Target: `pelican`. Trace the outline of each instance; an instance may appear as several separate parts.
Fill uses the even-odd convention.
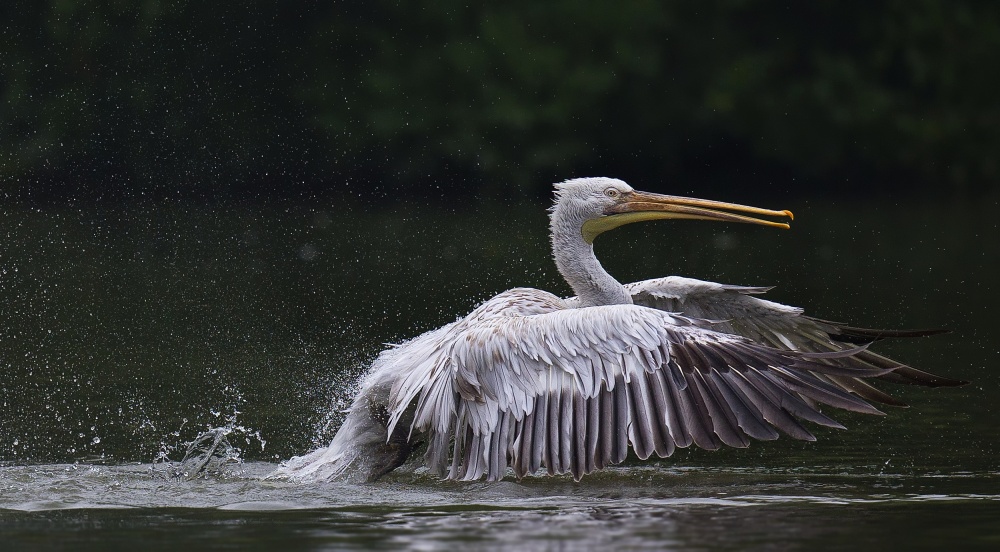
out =
[[[793,213],[720,202],[640,192],[617,178],[579,178],[555,184],[555,202],[550,211],[551,242],[556,267],[577,295],[566,299],[538,289],[516,288],[499,294],[455,322],[385,350],[377,357],[330,446],[288,461],[276,475],[298,480],[323,480],[353,475],[375,481],[424,449],[422,461],[433,474],[456,480],[499,480],[512,471],[518,479],[537,473],[584,475],[624,461],[631,450],[637,458],[670,457],[678,447],[747,447],[751,439],[774,440],[782,433],[799,440],[816,440],[804,422],[845,429],[821,411],[821,405],[881,416],[871,402],[895,406],[906,405],[867,382],[873,379],[935,387],[967,383],[919,371],[868,350],[868,344],[884,338],[926,336],[939,331],[876,330],[859,328],[805,316],[802,310],[757,297],[771,288],[727,285],[674,276],[622,285],[604,269],[594,254],[593,242],[601,233],[638,221],[686,219],[746,223],[788,229],[789,224],[757,217],[793,220]]]

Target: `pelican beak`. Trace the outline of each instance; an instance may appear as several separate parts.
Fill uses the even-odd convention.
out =
[[[788,229],[790,224],[746,216],[739,213],[794,219],[792,212],[787,210],[777,211],[730,203],[634,191],[622,195],[618,202],[606,209],[602,217],[586,221],[581,229],[587,243],[593,243],[596,236],[604,232],[629,223],[651,220],[674,219],[687,219],[746,223]]]

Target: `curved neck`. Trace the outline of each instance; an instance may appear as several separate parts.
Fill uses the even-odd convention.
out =
[[[554,258],[559,272],[570,285],[579,298],[581,307],[603,305],[632,304],[631,298],[622,285],[604,269],[594,254],[593,246],[584,240],[581,232],[582,220],[576,221],[566,217],[558,208],[552,214],[550,226]]]

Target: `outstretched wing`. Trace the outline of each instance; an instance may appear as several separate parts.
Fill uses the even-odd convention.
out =
[[[412,432],[422,432],[428,443],[427,466],[454,479],[501,479],[510,466],[518,477],[546,468],[549,474],[572,473],[578,479],[589,472],[624,460],[630,445],[640,458],[669,456],[677,448],[693,444],[709,450],[725,445],[746,447],[750,439],[776,439],[779,430],[797,439],[814,440],[800,419],[840,429],[841,425],[818,411],[818,403],[875,415],[881,412],[840,386],[817,376],[872,377],[887,374],[888,369],[839,364],[859,349],[827,353],[805,353],[762,346],[742,337],[706,329],[686,318],[633,304],[562,310],[524,316],[493,316],[454,326],[447,347],[422,360],[427,369],[417,381],[395,385],[389,402],[394,424],[405,418]]]
[[[756,297],[772,288],[733,286],[680,277],[668,277],[631,283],[625,286],[636,304],[685,315],[689,317],[714,321],[711,329],[748,338],[757,343],[780,349],[815,353],[848,350],[857,346],[890,337],[915,337],[942,333],[942,330],[878,330],[859,328],[802,315],[802,309],[779,304]],[[837,364],[847,364],[862,369],[891,369],[879,378],[890,382],[934,386],[956,386],[966,382],[941,377],[912,368],[868,350],[864,350],[848,358],[836,360]],[[820,376],[866,399],[896,406],[906,406],[902,402],[859,379],[841,376]]]

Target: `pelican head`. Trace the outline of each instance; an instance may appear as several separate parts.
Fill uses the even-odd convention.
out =
[[[787,210],[777,211],[723,202],[650,193],[636,190],[621,180],[599,177],[568,180],[556,185],[556,204],[553,210],[573,214],[572,218],[581,222],[581,232],[586,242],[591,243],[602,233],[626,224],[649,220],[674,219],[687,219],[746,223],[789,229],[788,223],[771,221],[738,214],[742,213],[794,219],[792,212]]]

